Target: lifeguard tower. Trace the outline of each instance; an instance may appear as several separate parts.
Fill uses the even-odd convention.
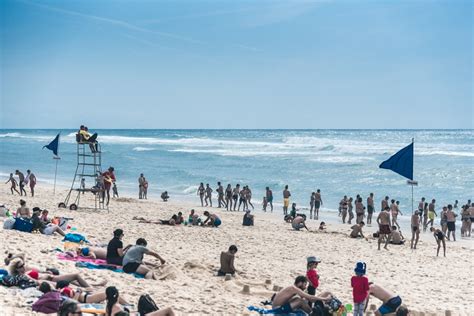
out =
[[[81,208],[98,210],[107,209],[109,208],[104,205],[104,188],[101,165],[101,149],[99,143],[93,143],[82,141],[80,135],[76,134],[77,148],[77,164],[75,173],[71,187],[64,201],[64,202],[59,203],[58,207],[63,208],[69,207],[70,210],[78,210],[82,195],[92,193],[94,196],[94,205],[92,206],[81,207]]]

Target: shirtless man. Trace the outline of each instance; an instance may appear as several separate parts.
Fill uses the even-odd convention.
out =
[[[224,189],[220,182],[217,183],[218,187],[216,190],[218,194],[218,206],[219,208],[224,207],[226,207],[226,202],[224,200]]]
[[[217,275],[220,276],[224,276],[227,274],[235,275],[236,270],[234,266],[235,253],[236,254],[238,250],[238,249],[235,245],[231,245],[228,250],[227,252],[221,252],[220,259],[220,268]]]
[[[354,225],[351,227],[352,231],[351,230],[350,237],[353,238],[359,238],[359,237],[363,238],[367,240],[367,239],[364,235],[362,230],[365,225],[366,224],[362,221],[358,224]]]
[[[309,230],[305,224],[305,218],[302,216],[297,216],[293,219],[292,224],[293,229],[298,231],[302,228],[304,228],[309,231]]]
[[[272,205],[273,199],[273,195],[272,190],[268,187],[266,187],[266,196],[267,202],[270,206],[271,210],[272,213],[273,211],[273,203]]]
[[[315,196],[315,202],[314,206],[315,210],[315,219],[318,220],[319,218],[319,210],[321,206],[323,203],[321,195],[321,193],[320,189],[317,189]]]
[[[305,276],[298,276],[295,280],[294,285],[287,287],[275,294],[275,295],[272,301],[272,309],[280,309],[282,314],[289,314],[294,312],[298,310],[302,310],[305,312],[310,314],[312,310],[307,301],[313,302],[320,301],[330,301],[332,297],[331,293],[327,292],[323,292],[318,296],[311,295],[305,292],[308,282]]]
[[[283,211],[284,215],[286,215],[288,214],[289,200],[291,196],[291,194],[289,190],[288,189],[288,185],[286,185],[284,190],[283,193]]]
[[[19,182],[18,180],[20,191],[20,195],[22,196],[24,192],[25,196],[27,195],[27,194],[24,188],[25,184],[25,177],[23,173],[18,170],[16,170],[15,173],[19,178]]]
[[[18,193],[19,194],[21,193],[16,189],[17,183],[18,182],[14,179],[13,174],[14,173],[10,173],[10,175],[9,180],[6,180],[8,181],[4,183],[7,184],[9,182],[11,183],[11,193],[14,194],[14,191]]]
[[[371,192],[369,196],[367,199],[367,213],[368,211],[367,220],[367,224],[371,224],[372,222],[372,216],[375,210],[374,205],[374,194],[372,193]]]
[[[387,247],[389,240],[389,236],[391,232],[390,225],[390,215],[389,210],[391,209],[387,206],[382,212],[380,212],[377,218],[377,222],[379,226],[378,250],[380,250],[380,246],[384,238],[385,238],[385,244],[384,249],[387,249]]]
[[[225,200],[226,210],[228,211],[232,211],[232,189],[231,184],[228,184],[226,189],[225,192]]]
[[[206,204],[205,206],[208,206],[208,200],[209,202],[210,207],[212,207],[212,192],[213,192],[212,188],[210,188],[209,184],[206,184],[205,193],[205,197],[204,202],[205,200]]]
[[[237,184],[235,188],[233,189],[233,193],[232,198],[234,203],[234,207],[233,210],[236,211],[237,205],[238,200],[240,195],[240,184]]]
[[[240,211],[240,207],[243,203],[243,211],[246,211],[248,209],[247,200],[246,201],[247,195],[246,186],[244,186],[240,192],[239,195],[239,200],[238,211]]]
[[[339,212],[338,216],[341,216],[342,214],[344,204],[348,205],[347,204],[347,197],[345,194],[342,200],[341,198],[341,201],[339,203]]]
[[[412,233],[411,244],[411,249],[416,249],[417,244],[419,240],[420,228],[421,224],[419,215],[420,215],[419,211],[415,211],[415,212],[411,217],[411,229]]]
[[[389,206],[388,204],[389,198],[390,197],[386,196],[385,197],[381,202],[381,211],[385,210],[385,208]]]
[[[453,241],[456,241],[455,232],[455,223],[457,215],[458,214],[455,214],[453,210],[453,207],[450,203],[447,208],[446,216],[447,220],[447,225],[448,233],[447,237],[449,241],[450,239],[451,234],[452,232]]]
[[[410,314],[406,306],[402,304],[402,299],[389,291],[385,289],[380,286],[370,282],[369,285],[369,295],[366,302],[365,309],[369,306],[368,301],[369,303],[370,295],[382,301],[383,303],[375,313],[376,316],[379,316],[387,314],[394,313],[398,316],[406,316]]]
[[[440,222],[441,228],[444,234],[446,235],[447,233],[447,210],[448,210],[446,206],[444,206],[440,215]]]
[[[221,225],[221,220],[216,214],[212,214],[207,211],[206,211],[203,213],[206,218],[204,222],[203,221],[203,226],[207,226],[206,225],[213,227],[217,227]]]

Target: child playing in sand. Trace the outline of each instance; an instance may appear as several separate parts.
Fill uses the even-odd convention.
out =
[[[354,312],[353,316],[363,316],[364,311],[364,307],[369,293],[369,285],[368,278],[365,276],[366,272],[366,262],[357,262],[356,266],[354,271],[356,275],[351,277],[351,285],[353,289]]]
[[[405,241],[404,237],[401,232],[397,230],[397,226],[392,226],[392,230],[390,234],[389,235],[389,243],[392,244],[397,245],[401,245],[405,243]]]
[[[268,204],[266,196],[263,197],[262,206],[262,210],[266,212],[266,209]]]
[[[319,258],[312,256],[307,258],[307,269],[306,276],[309,282],[309,284],[307,290],[308,294],[313,295],[315,295],[317,289],[319,285],[319,276],[316,269],[318,265],[321,261]],[[311,307],[311,301],[309,304],[310,304]]]

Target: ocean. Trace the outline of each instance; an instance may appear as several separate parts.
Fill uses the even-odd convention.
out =
[[[209,183],[215,190],[217,183],[249,185],[253,192],[253,204],[260,208],[266,185],[273,189],[276,204],[281,203],[283,186],[288,185],[292,195],[292,202],[296,202],[298,207],[308,207],[311,192],[321,188],[325,210],[336,211],[343,194],[354,197],[359,194],[365,199],[371,191],[375,194],[377,212],[381,199],[386,195],[400,201],[402,212],[411,213],[411,188],[403,177],[393,172],[378,168],[379,164],[415,139],[414,179],[420,184],[414,189],[415,207],[422,196],[429,200],[436,198],[438,207],[459,200],[461,204],[474,197],[474,130],[148,130],[95,130],[99,135],[98,140],[102,147],[102,169],[114,166],[120,195],[138,197],[137,179],[142,172],[149,181],[149,197],[158,198],[161,192],[167,190],[171,197],[198,202],[196,192],[199,182]],[[37,176],[39,183],[53,183],[55,167],[52,152],[41,148],[55,138],[61,132],[57,181],[60,185],[71,186],[76,164],[75,130],[31,129],[12,130],[0,129],[0,176],[5,182],[10,172],[19,169],[24,172],[29,168]],[[4,190],[8,190],[10,185],[4,185]]]

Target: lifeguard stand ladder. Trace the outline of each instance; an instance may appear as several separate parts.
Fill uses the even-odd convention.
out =
[[[101,160],[101,149],[98,143],[93,144],[86,142],[77,142],[77,164],[75,173],[71,187],[64,201],[64,202],[59,203],[58,207],[68,208],[71,210],[76,210],[79,208],[81,195],[89,192],[94,194],[94,207],[81,207],[81,208],[98,210],[107,209],[109,208],[104,205],[104,189],[102,177]],[[83,188],[80,181],[85,178],[86,185]],[[97,146],[97,150],[93,150],[93,146]]]

